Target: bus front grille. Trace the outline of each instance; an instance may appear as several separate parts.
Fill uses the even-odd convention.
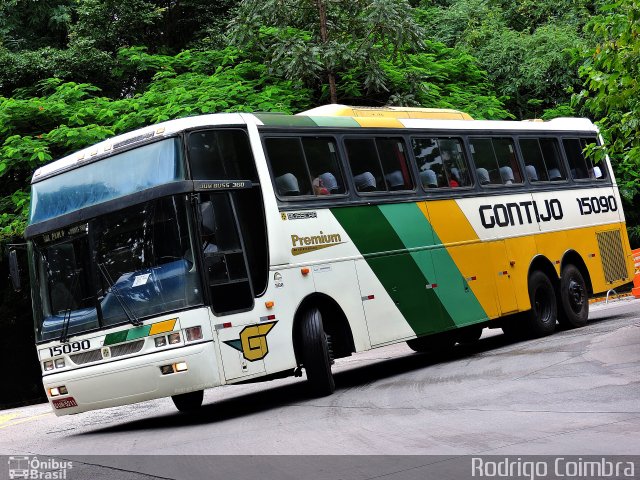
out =
[[[110,357],[112,358],[136,353],[143,349],[144,340],[137,340],[137,341],[125,343],[111,347],[110,348]],[[103,359],[101,348],[72,355],[69,357],[74,364],[79,365],[99,361]]]
[[[607,283],[612,283],[621,280],[626,280],[628,275],[626,265],[622,244],[620,230],[612,230],[596,233],[605,279]]]

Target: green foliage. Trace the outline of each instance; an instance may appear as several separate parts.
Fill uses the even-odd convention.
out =
[[[358,71],[360,86],[357,91],[361,94],[377,94],[388,91],[389,83],[384,73],[382,64],[391,60],[400,61],[408,54],[421,48],[424,33],[414,20],[412,10],[406,0],[372,0],[348,2],[331,2],[323,0],[246,0],[241,3],[231,24],[230,37],[232,43],[252,53],[254,59],[266,62],[271,72],[289,79],[302,79],[306,85],[319,91],[323,102],[328,100],[327,84],[333,76],[343,93],[353,91],[353,85],[339,86],[345,81],[348,85],[353,79],[353,71]],[[319,8],[326,9],[326,31],[324,31]]]
[[[640,0],[620,0],[602,6],[599,15],[593,18],[588,27],[599,40],[596,47],[586,52],[586,60],[580,68],[580,73],[585,81],[585,88],[574,98],[575,104],[583,106],[598,119],[598,123],[607,142],[607,150],[614,166],[623,197],[626,201],[629,224],[634,225],[640,224],[640,213],[638,209],[640,202],[640,85],[637,81],[640,77]],[[630,230],[635,243],[640,243],[640,229],[636,226]]]
[[[312,106],[311,92],[296,82],[271,76],[264,65],[243,59],[238,51],[232,48],[221,51],[195,52],[186,51],[174,57],[150,55],[142,48],[120,51],[123,69],[132,71],[134,62],[136,71],[152,78],[151,84],[140,93],[124,99],[112,99],[100,95],[100,90],[94,86],[52,79],[41,82],[36,86],[41,95],[8,98],[0,97],[0,178],[3,182],[4,197],[0,201],[0,242],[22,233],[26,222],[29,179],[34,169],[50,161],[114,135],[150,124],[190,115],[228,111],[275,111],[292,113]]]
[[[0,46],[15,51],[26,49],[38,49],[46,46],[60,48],[65,45],[73,11],[74,0],[51,0],[43,1],[3,0],[0,4]]]
[[[500,97],[504,98],[507,109],[518,118],[538,118],[547,109],[553,109],[570,101],[572,89],[577,90],[580,85],[576,63],[576,52],[586,45],[581,30],[589,14],[586,0],[526,0],[518,2],[503,0],[456,0],[441,6],[435,6],[426,0],[418,11],[418,17],[431,37],[466,51],[478,59],[479,67],[487,71],[488,79]]]

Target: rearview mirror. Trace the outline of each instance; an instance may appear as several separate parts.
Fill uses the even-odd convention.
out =
[[[21,285],[20,270],[18,262],[17,251],[13,249],[9,251],[8,259],[9,261],[9,269],[11,282],[13,287],[14,291],[19,292],[21,289]]]
[[[211,235],[216,233],[216,222],[214,209],[212,201],[207,201],[200,204],[200,212],[202,231],[202,235]]]

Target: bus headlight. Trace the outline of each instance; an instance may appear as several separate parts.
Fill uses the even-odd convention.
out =
[[[43,365],[44,365],[44,369],[45,371],[49,371],[54,369],[54,364],[52,360],[47,360],[49,361],[45,361]]]
[[[177,332],[169,335],[168,338],[169,344],[171,345],[175,344],[180,343],[181,337],[180,339],[180,334],[181,333]]]
[[[155,343],[155,347],[162,347],[166,345],[167,343],[166,337],[164,336],[160,336],[162,337],[157,337],[154,339]]]
[[[51,397],[54,397],[68,394],[68,390],[67,390],[66,386],[61,386],[57,387],[53,387],[49,389],[49,393]]]
[[[64,368],[65,366],[65,361],[63,358],[59,358],[55,360],[55,367],[58,368]]]

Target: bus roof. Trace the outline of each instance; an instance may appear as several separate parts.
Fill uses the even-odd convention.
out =
[[[335,104],[330,104],[311,109],[297,114],[300,116],[337,116],[391,118],[414,118],[429,119],[452,120],[474,120],[471,116],[466,113],[457,110],[449,109],[424,108],[408,107],[396,107],[392,106],[384,107],[350,106]]]
[[[99,157],[106,156],[120,148],[157,137],[166,137],[187,129],[220,125],[242,125],[250,123],[260,126],[293,127],[318,127],[363,128],[361,127],[452,130],[496,132],[503,131],[587,131],[597,133],[599,129],[587,118],[559,118],[546,122],[488,120],[473,120],[468,114],[454,110],[440,109],[425,109],[405,107],[352,107],[341,105],[327,105],[308,110],[296,115],[268,113],[226,113],[202,115],[177,119],[146,127],[113,137],[38,168],[33,175],[33,182],[92,160]]]

